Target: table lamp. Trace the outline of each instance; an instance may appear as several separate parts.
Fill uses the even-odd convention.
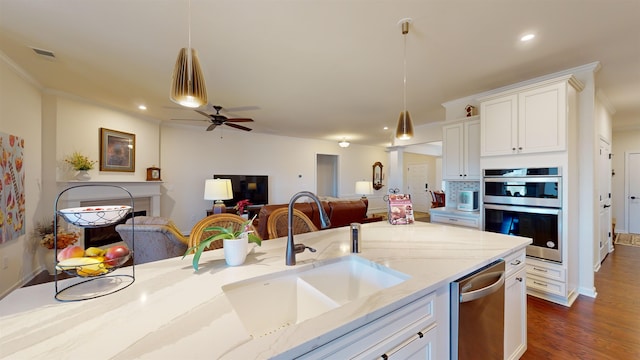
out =
[[[362,198],[361,199],[365,200],[367,194],[373,194],[373,186],[371,181],[357,181],[355,185],[355,192],[358,194],[362,194]]]
[[[205,183],[204,198],[206,200],[214,200],[214,204],[212,210],[213,214],[226,213],[226,207],[222,200],[228,200],[233,198],[233,193],[231,180],[227,179],[207,179]]]

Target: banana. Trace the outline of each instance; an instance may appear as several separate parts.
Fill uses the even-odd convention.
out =
[[[90,247],[85,250],[85,256],[90,257],[103,256],[106,254],[106,250],[96,247]]]

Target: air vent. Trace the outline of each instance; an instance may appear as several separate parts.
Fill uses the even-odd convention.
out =
[[[46,59],[50,60],[54,60],[56,59],[55,55],[52,51],[41,49],[36,48],[32,48],[33,51],[38,55]]]

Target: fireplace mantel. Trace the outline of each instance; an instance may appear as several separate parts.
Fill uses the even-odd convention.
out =
[[[150,216],[160,216],[160,209],[161,181],[126,181],[122,182],[110,181],[63,181],[57,183],[59,193],[71,187],[82,185],[94,185],[92,186],[81,186],[65,192],[60,198],[57,209],[79,207],[83,201],[89,201],[119,199],[126,199],[130,196],[116,185],[129,191],[134,199],[148,198],[150,203]],[[113,204],[117,206],[122,204]]]

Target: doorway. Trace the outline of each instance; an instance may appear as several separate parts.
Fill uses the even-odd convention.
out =
[[[627,217],[626,222],[629,233],[640,234],[640,152],[630,152],[626,154],[626,161],[625,169],[627,176],[625,190],[626,188],[626,211]]]
[[[319,196],[338,197],[337,175],[338,163],[338,155],[317,154],[316,164],[317,170],[316,168],[317,177],[316,181],[317,185],[317,195]]]
[[[428,196],[429,166],[426,164],[410,164],[407,168],[408,188],[408,192],[411,196],[412,203],[415,211],[424,212],[429,212],[431,201]]]

